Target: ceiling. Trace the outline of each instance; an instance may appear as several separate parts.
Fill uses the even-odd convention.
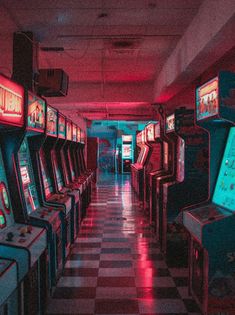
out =
[[[51,98],[48,102],[65,112],[91,120],[95,119],[130,120],[147,120],[153,118],[155,114],[152,104],[154,83],[165,63],[173,51],[197,13],[203,0],[45,0],[2,0],[0,10],[0,23],[5,27],[0,29],[0,43],[3,48],[1,52],[0,71],[10,76],[12,71],[12,33],[18,31],[32,31],[39,44],[39,68],[62,68],[69,76],[69,91],[68,96],[61,98]],[[56,48],[56,52],[51,50]]]

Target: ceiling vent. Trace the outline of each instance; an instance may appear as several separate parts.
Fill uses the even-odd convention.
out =
[[[114,57],[126,55],[127,56],[133,56],[137,55],[140,48],[141,40],[142,39],[132,38],[120,38],[116,39],[104,40],[104,45],[106,49],[107,56]]]

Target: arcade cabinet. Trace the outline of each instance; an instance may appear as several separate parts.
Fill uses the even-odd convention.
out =
[[[178,263],[178,266],[187,266],[188,260],[188,235],[182,224],[182,208],[203,202],[207,199],[208,195],[208,145],[209,137],[207,131],[194,124],[194,110],[183,108],[176,109],[171,121],[167,122],[173,125],[167,128],[174,128],[177,137],[176,144],[176,170],[174,178],[170,177],[167,182],[166,178],[162,184],[162,208],[159,208],[159,224],[160,232],[159,237],[161,250],[166,256],[167,263],[173,265]],[[182,257],[176,260],[175,257]]]
[[[149,124],[145,127],[146,137],[146,144],[148,145],[149,149],[149,156],[144,169],[144,209],[148,210],[149,212],[150,208],[150,173],[158,171],[162,169],[162,141],[160,137],[160,126],[158,121],[156,124],[151,123]],[[150,223],[152,220],[150,216],[150,218]]]
[[[14,83],[0,74],[0,109],[0,136],[1,140],[0,157],[0,251],[0,258],[5,259],[14,260],[14,264],[5,262],[3,268],[4,274],[1,275],[1,279],[10,280],[9,282],[5,282],[3,297],[0,298],[1,303],[5,303],[1,308],[8,314],[22,314],[29,315],[44,314],[46,305],[45,296],[47,293],[47,279],[46,275],[47,261],[47,237],[45,229],[24,223],[24,219],[19,212],[18,197],[20,191],[18,182],[15,176],[14,169],[15,165],[13,156],[19,149],[20,144],[24,134],[24,127],[23,129],[25,111],[24,106],[25,101],[24,90],[20,85]],[[4,302],[4,296],[11,295],[15,287],[17,282],[19,300],[17,302],[17,297],[9,304]],[[15,278],[15,266],[17,269],[17,278]],[[9,265],[9,271],[4,268]]]
[[[80,199],[79,197],[80,202],[79,217],[79,225],[86,212],[87,196],[87,181],[83,178],[80,177],[78,181],[76,175],[76,170],[74,166],[74,160],[71,151],[70,146],[72,142],[73,133],[72,135],[73,127],[71,120],[66,119],[65,124],[66,122],[66,139],[63,141],[58,141],[58,145],[56,145],[57,158],[60,164],[60,169],[62,170],[65,183],[65,187],[71,190],[76,191],[80,194]],[[72,147],[76,146],[75,142]]]
[[[53,169],[51,166],[51,150],[54,146],[56,140],[57,134],[57,110],[56,110],[50,106],[47,106],[47,118],[46,129],[45,133],[42,138],[42,141],[37,143],[33,151],[34,153],[34,165],[35,173],[39,173],[38,177],[40,184],[41,190],[41,194],[44,206],[56,208],[60,212],[63,217],[62,238],[62,246],[63,250],[62,257],[62,269],[65,263],[65,260],[69,253],[71,244],[73,243],[74,237],[74,232],[73,228],[74,224],[74,210],[71,197],[67,195],[56,193],[56,187],[53,175]]]
[[[136,139],[137,146],[140,147],[140,152],[137,160],[136,163],[132,164],[131,167],[131,184],[138,196],[140,201],[143,201],[144,195],[144,167],[148,158],[149,148],[145,143],[145,130],[143,130],[137,134]]]
[[[48,207],[44,205],[42,197],[38,178],[38,174],[33,167],[32,160],[35,164],[35,152],[40,145],[44,138],[44,134],[46,126],[46,110],[47,112],[46,102],[42,99],[30,92],[26,92],[26,119],[24,136],[22,137],[19,149],[15,155],[15,176],[17,177],[20,191],[18,203],[18,210],[24,218],[25,221],[37,226],[43,227],[47,230],[48,250],[49,262],[48,266],[49,282],[49,286],[51,290],[56,285],[56,281],[59,275],[62,271],[62,255],[63,251],[62,242],[62,231],[64,223],[63,215],[54,207]]]
[[[172,163],[176,160],[173,156],[175,153],[175,142],[169,134],[167,137],[166,130],[166,121],[164,112],[161,110],[158,111],[161,116],[159,123],[155,125],[155,137],[160,137],[162,144],[162,169],[154,171],[149,174],[150,179],[149,186],[149,191],[150,189],[149,195],[150,201],[149,199],[149,204],[150,224],[154,227],[157,237],[159,237],[159,214],[157,210],[158,209],[157,205],[163,201],[158,199],[161,198],[162,194],[159,190],[159,179],[163,180],[167,175],[167,178],[174,173],[174,163]]]
[[[58,116],[57,120],[58,122],[57,135],[57,139],[54,143],[54,146],[51,148],[49,162],[51,167],[53,171],[53,175],[55,183],[55,189],[57,194],[67,195],[71,197],[74,210],[74,224],[73,228],[74,232],[74,237],[75,239],[79,231],[81,212],[81,205],[80,194],[79,190],[73,190],[67,186],[68,182],[67,174],[66,172],[66,176],[63,171],[60,153],[61,147],[63,147],[66,137],[66,118],[62,114],[58,112]],[[66,177],[65,179],[64,174]]]
[[[189,267],[190,291],[197,302],[201,310],[204,315],[217,313],[230,314],[234,314],[235,304],[235,280],[234,276],[235,272],[235,200],[235,74],[227,72],[220,72],[217,77],[204,84],[196,89],[196,99],[197,123],[210,132],[209,158],[210,170],[210,188],[208,200],[197,207],[187,209],[183,214],[183,223],[191,235]]]
[[[121,161],[122,173],[130,173],[131,171],[131,165],[133,162],[133,142],[132,135],[122,135],[122,152]]]

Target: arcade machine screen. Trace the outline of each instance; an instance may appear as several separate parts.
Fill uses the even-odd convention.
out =
[[[56,181],[58,186],[58,190],[61,191],[63,189],[64,183],[62,175],[59,167],[58,162],[56,155],[56,151],[54,149],[51,153],[52,158],[54,162],[55,168]]]
[[[53,194],[53,188],[51,179],[48,173],[46,158],[44,151],[41,148],[40,153],[40,164],[42,171],[42,175],[44,188],[46,200],[47,199]]]
[[[23,191],[25,198],[27,210],[27,213],[30,214],[34,211],[39,207],[37,192],[35,184],[33,172],[30,157],[29,147],[28,146],[27,139],[25,139],[22,143],[20,149],[18,153],[18,159],[20,168],[20,172],[23,190]]]
[[[212,202],[219,206],[222,206],[228,210],[235,211],[235,127],[232,127],[230,130],[223,158],[218,177],[215,189],[212,200]]]
[[[33,130],[35,130],[39,132],[43,132],[45,127],[45,107],[46,109],[45,101],[28,92],[28,114],[27,121],[28,129]]]
[[[59,114],[58,123],[58,134],[59,138],[64,139],[65,139],[66,135],[66,130],[65,117]]]
[[[175,115],[173,114],[169,116],[166,118],[166,132],[170,132],[175,130]]]
[[[123,144],[122,147],[122,158],[127,158],[125,159],[132,158],[132,145],[130,144]]]
[[[218,115],[219,106],[219,102],[218,100],[219,96],[218,89],[218,77],[216,77],[203,85],[200,87],[196,89],[196,104],[197,116],[197,120],[199,120]]]
[[[57,137],[57,111],[51,107],[49,105],[47,108],[47,135],[54,136],[52,137]]]
[[[24,92],[24,88],[18,85],[1,75],[0,78],[0,122],[4,124],[8,124],[9,123],[12,125],[19,126],[23,126],[23,121],[24,119],[23,114],[24,102],[23,98]]]

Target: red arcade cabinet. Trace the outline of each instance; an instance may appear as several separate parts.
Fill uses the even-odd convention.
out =
[[[14,83],[0,74],[0,137],[1,141],[0,154],[0,254],[0,258],[13,260],[15,263],[4,261],[3,272],[6,266],[11,269],[7,273],[9,282],[5,282],[4,287],[1,287],[0,291],[4,290],[3,297],[12,293],[18,282],[18,291],[12,301],[11,298],[11,306],[8,302],[0,309],[3,310],[3,314],[17,314],[34,315],[45,312],[45,293],[47,296],[47,240],[46,229],[26,224],[22,215],[19,210],[18,197],[20,193],[19,184],[15,175],[15,169],[14,154],[19,149],[24,132],[24,117],[25,113],[24,104],[25,103],[24,90],[20,85]],[[15,277],[15,268],[17,268],[17,280]],[[4,302],[1,295],[0,300]]]
[[[162,169],[162,142],[160,136],[160,124],[158,121],[156,124],[150,123],[152,124],[148,124],[145,128],[146,138],[146,144],[147,144],[149,148],[149,152],[148,154],[149,156],[146,162],[144,170],[144,208],[148,210],[150,209],[150,173],[158,171]],[[151,223],[151,219],[150,217],[150,221]]]
[[[131,182],[132,186],[139,197],[139,201],[143,201],[144,195],[144,167],[146,163],[148,156],[149,148],[145,143],[145,130],[143,130],[137,134],[136,139],[137,146],[140,148],[140,152],[137,160],[136,163],[132,164],[131,167]]]
[[[228,72],[220,72],[217,77],[204,84],[196,89],[196,97],[197,123],[204,127],[210,134],[209,158],[210,172],[209,180],[210,188],[207,201],[201,204],[196,207],[187,209],[183,214],[183,223],[191,235],[189,265],[190,292],[197,302],[203,314],[235,314],[235,308],[235,208],[235,74]]]

